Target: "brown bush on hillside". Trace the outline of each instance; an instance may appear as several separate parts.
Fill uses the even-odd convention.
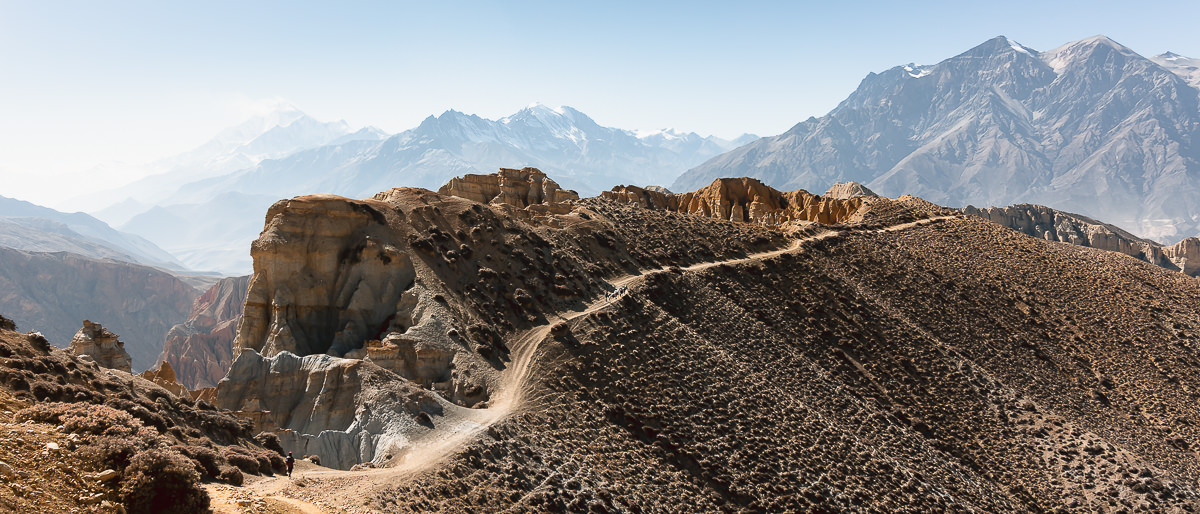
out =
[[[170,450],[155,449],[140,453],[133,458],[125,472],[121,485],[121,495],[126,507],[131,514],[168,512],[184,514],[208,512],[210,500],[207,494],[200,485],[200,475],[194,469],[191,460]]]

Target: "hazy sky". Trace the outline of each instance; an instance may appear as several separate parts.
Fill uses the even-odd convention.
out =
[[[0,196],[43,197],[63,182],[34,180],[113,161],[137,163],[188,150],[280,98],[323,120],[344,119],[354,126],[373,125],[392,133],[416,126],[424,117],[451,109],[495,119],[535,102],[576,107],[603,125],[631,129],[673,128],[731,137],[747,132],[773,136],[807,117],[823,115],[849,94],[867,73],[906,63],[933,64],[1000,34],[1040,51],[1102,33],[1148,57],[1167,50],[1200,58],[1200,38],[1195,36],[1200,2],[1047,1],[955,2],[618,2],[339,2],[317,3],[253,1],[219,2],[0,0],[0,185]]]

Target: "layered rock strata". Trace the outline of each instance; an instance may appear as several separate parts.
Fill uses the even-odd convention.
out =
[[[782,227],[799,222],[814,222],[824,224],[834,224],[849,220],[864,204],[866,194],[859,190],[856,196],[848,189],[843,193],[850,195],[846,198],[816,195],[800,190],[786,193],[775,190],[755,179],[742,177],[734,179],[717,179],[707,187],[691,192],[678,194],[666,193],[633,186],[619,186],[602,193],[603,198],[640,205],[645,208],[695,214],[706,217],[778,227]]]
[[[159,362],[170,364],[179,383],[192,390],[215,386],[218,381],[224,377],[230,366],[237,325],[241,317],[251,276],[223,278],[196,299],[186,321],[173,327],[168,331]]]
[[[520,208],[525,208],[541,204],[559,204],[580,199],[574,191],[561,189],[558,184],[536,168],[527,167],[522,169],[501,168],[498,173],[486,175],[470,174],[452,179],[438,190],[439,194],[459,196],[484,204],[505,204]]]
[[[84,319],[83,326],[75,335],[69,344],[68,351],[77,356],[89,359],[104,367],[127,372],[131,372],[132,359],[125,349],[125,344],[120,340],[118,335],[104,328],[99,324]]]
[[[162,362],[157,369],[144,371],[140,376],[145,379],[150,381],[178,396],[183,397],[189,397],[190,393],[189,389],[178,382],[176,373],[169,362]]]

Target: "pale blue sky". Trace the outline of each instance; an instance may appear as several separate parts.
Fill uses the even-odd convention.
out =
[[[56,174],[107,161],[141,162],[190,149],[274,99],[285,99],[319,119],[375,125],[391,133],[414,127],[425,117],[451,108],[495,119],[533,102],[573,106],[605,125],[631,129],[674,128],[731,137],[744,132],[775,135],[809,116],[821,116],[847,96],[867,73],[906,63],[932,64],[1001,34],[1040,51],[1102,33],[1146,56],[1169,50],[1200,58],[1200,2],[798,2],[328,2],[9,1],[0,0],[0,175],[14,192],[47,187],[29,181],[30,173]]]

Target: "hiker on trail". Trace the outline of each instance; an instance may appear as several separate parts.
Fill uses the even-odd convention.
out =
[[[291,477],[295,461],[292,452],[288,452],[288,456],[286,460],[287,473],[288,477]]]

